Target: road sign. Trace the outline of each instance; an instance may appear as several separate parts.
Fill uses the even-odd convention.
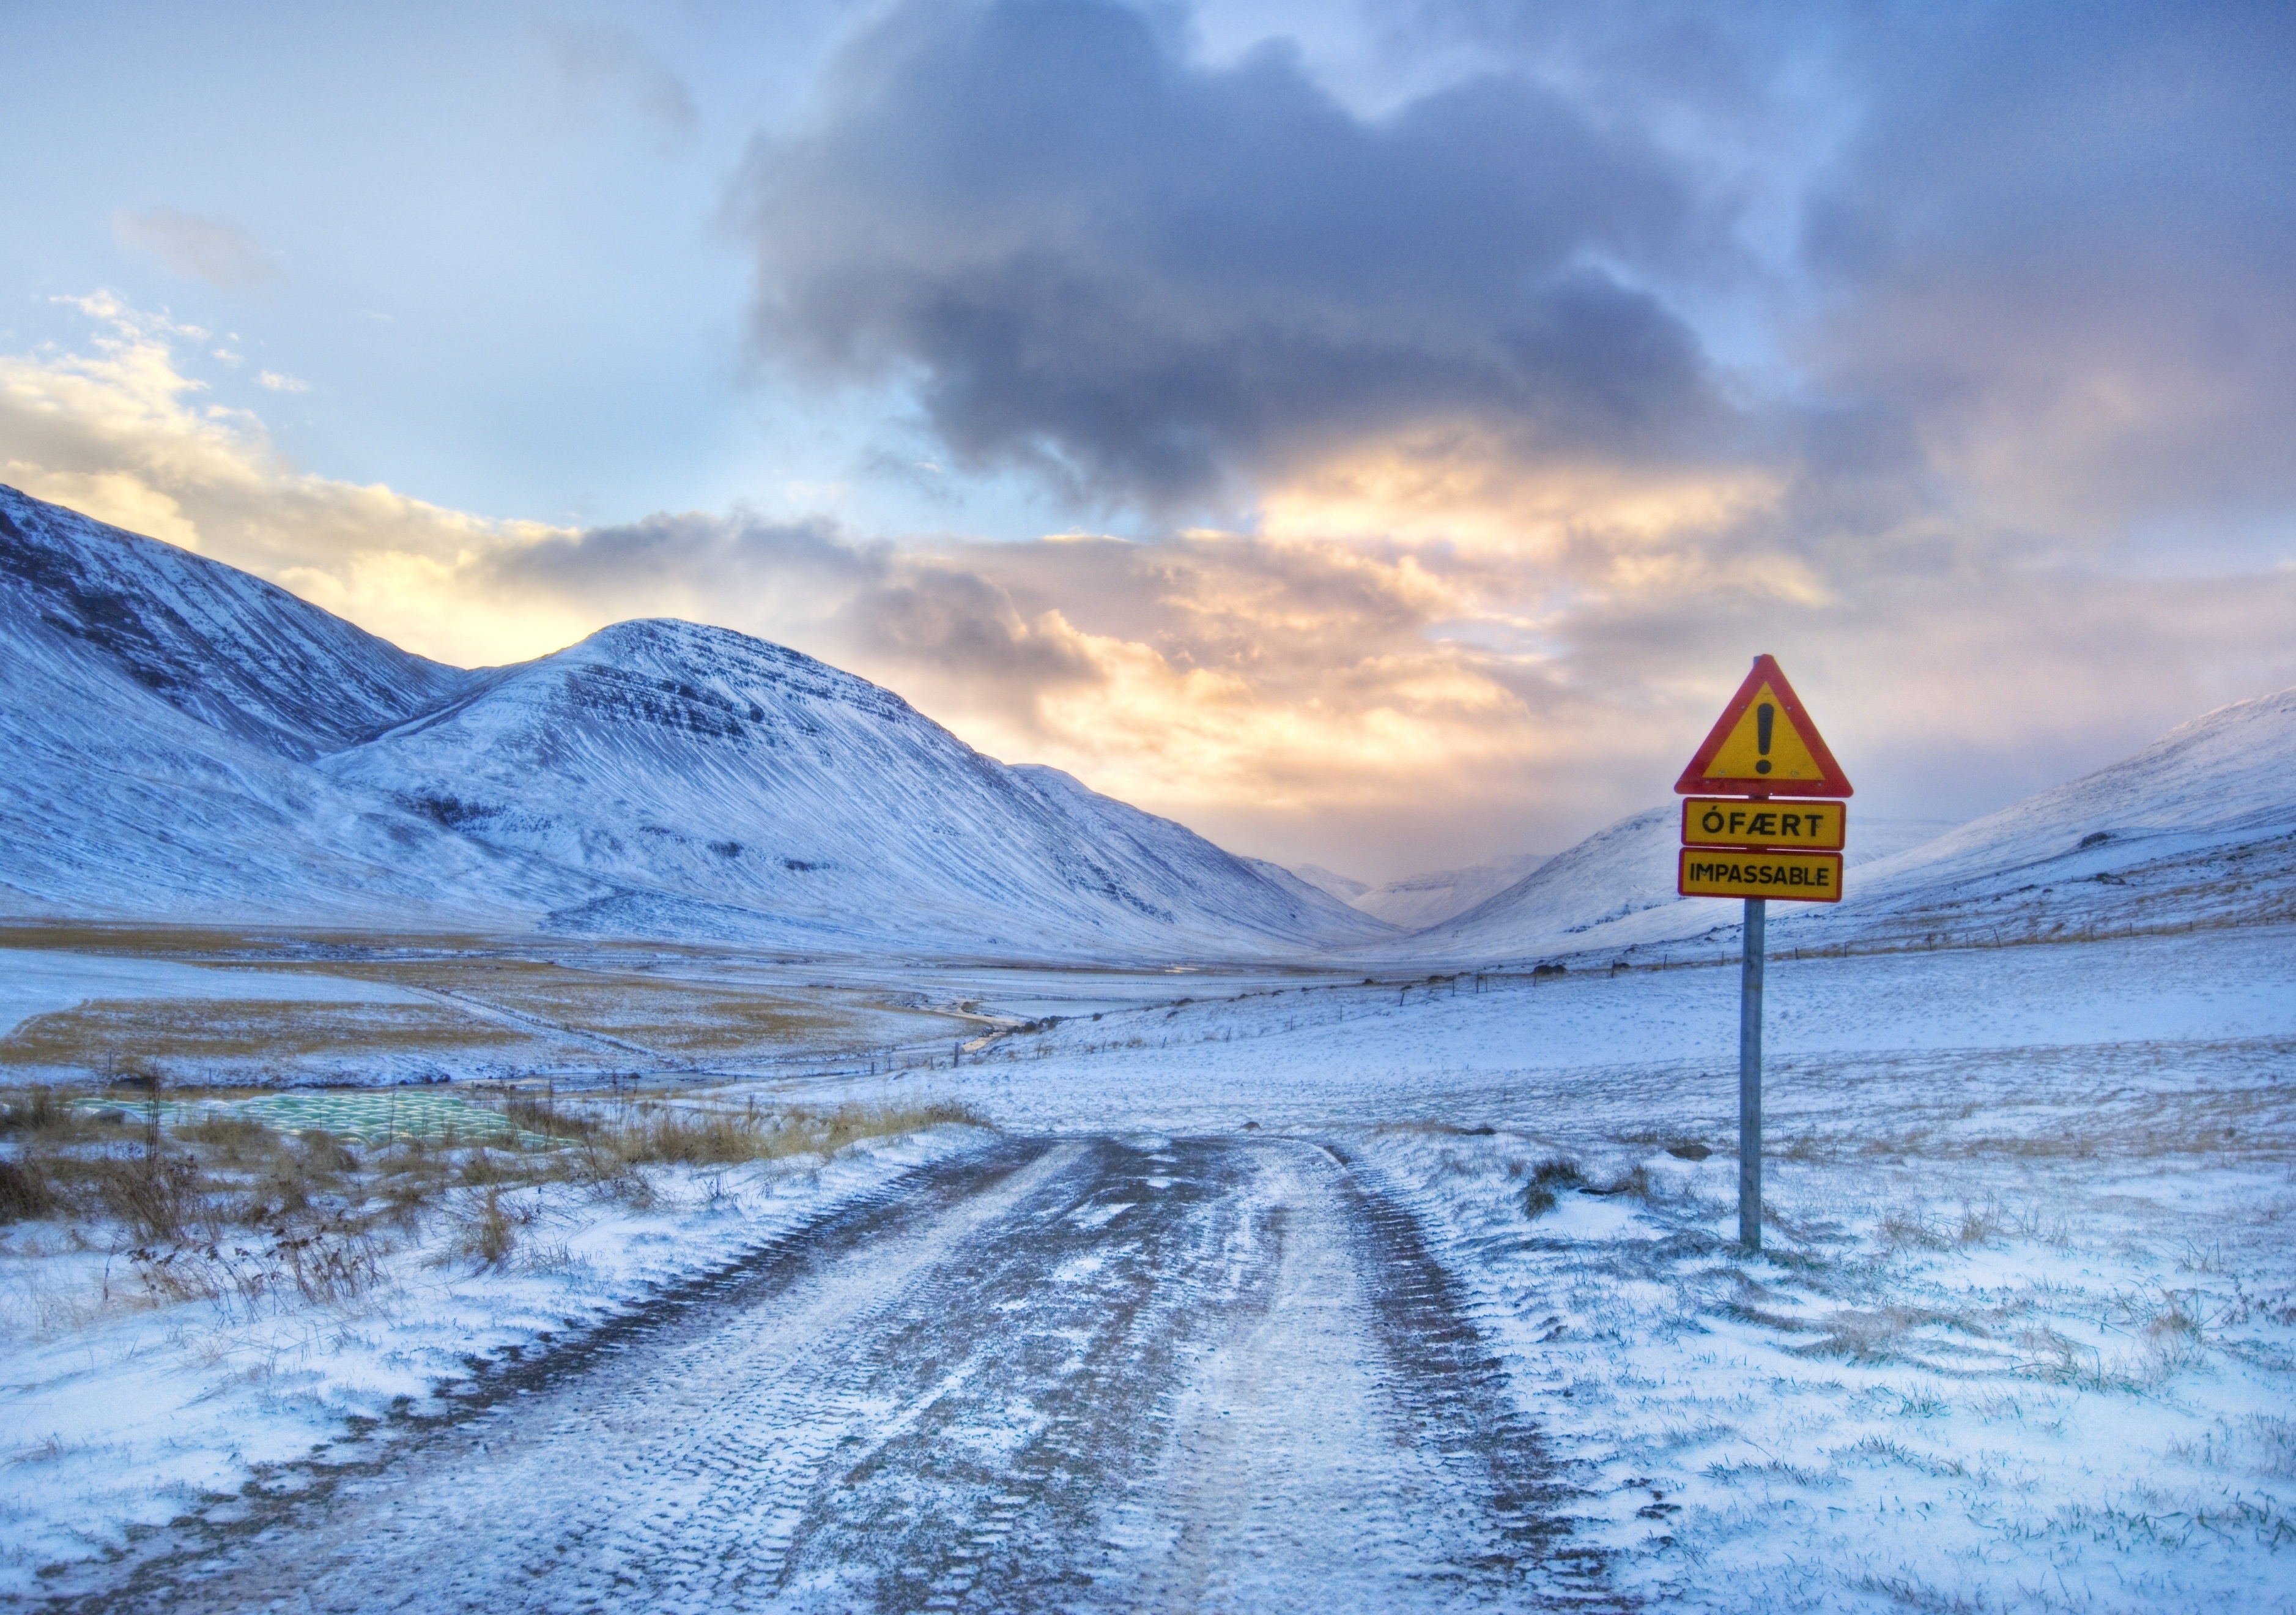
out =
[[[1739,898],[1833,903],[1841,900],[1843,858],[1839,852],[1709,849],[1685,848],[1679,853],[1677,890],[1684,897]]]
[[[1783,799],[1847,799],[1853,789],[1773,657],[1760,655],[1675,786],[1685,801],[1677,889],[1683,896],[1744,899],[1740,1030],[1739,1226],[1741,1245],[1750,1253],[1760,1250],[1762,1212],[1761,1045],[1767,902],[1772,899],[1833,903],[1841,898],[1847,808],[1838,800],[1814,802]]]
[[[1766,795],[1776,792],[1805,797],[1848,798],[1854,791],[1774,658],[1758,656],[1751,670],[1676,784],[1676,792],[1686,795],[1700,791]]]
[[[1683,802],[1682,841],[1688,847],[1783,847],[1815,850],[1841,850],[1846,846],[1846,805],[1827,802],[1693,796]]]

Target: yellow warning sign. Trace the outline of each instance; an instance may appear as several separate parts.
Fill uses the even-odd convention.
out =
[[[1710,850],[1684,848],[1679,854],[1677,892],[1685,897],[1741,898],[1838,903],[1841,898],[1843,855],[1831,852]]]
[[[1820,850],[1840,850],[1846,846],[1846,804],[1837,801],[1814,801],[1719,797],[1690,797],[1683,804],[1682,840],[1691,846],[1784,847]]]
[[[1677,793],[1732,792],[1756,797],[1774,795],[1843,799],[1854,794],[1851,786],[1773,656],[1757,656],[1751,669],[1675,785]]]
[[[1772,686],[1766,681],[1757,691],[1753,700],[1702,773],[1707,780],[1756,778],[1785,785],[1796,781],[1819,781],[1826,775],[1788,715]]]

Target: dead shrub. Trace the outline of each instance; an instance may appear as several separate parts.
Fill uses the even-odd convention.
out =
[[[511,1215],[502,1205],[499,1189],[490,1188],[472,1216],[465,1217],[454,1246],[456,1254],[474,1258],[483,1267],[490,1268],[501,1267],[515,1249],[517,1235]]]
[[[155,1300],[177,1302],[195,1299],[236,1306],[251,1313],[266,1304],[278,1308],[290,1291],[305,1302],[335,1302],[350,1299],[373,1285],[381,1274],[373,1241],[365,1232],[341,1223],[301,1234],[282,1228],[246,1244],[226,1241],[184,1242],[140,1248],[127,1253],[139,1283]]]
[[[342,1141],[324,1128],[308,1128],[299,1131],[297,1137],[310,1165],[318,1171],[331,1175],[357,1170],[359,1163],[357,1155]]]
[[[1622,1196],[1647,1200],[1651,1198],[1653,1186],[1645,1166],[1638,1163],[1628,1172],[1603,1185],[1586,1185],[1582,1193],[1600,1196]]]
[[[559,1111],[554,1094],[537,1095],[513,1092],[504,1102],[504,1115],[513,1126],[524,1131],[553,1138],[585,1140],[598,1133],[603,1125],[598,1119],[578,1111]]]
[[[278,1135],[261,1123],[248,1117],[215,1114],[176,1125],[171,1131],[176,1139],[211,1150],[226,1164],[238,1165],[251,1157],[274,1153],[279,1145]]]
[[[259,1221],[292,1217],[310,1209],[313,1183],[308,1162],[296,1157],[284,1156],[274,1161],[255,1185],[248,1221]]]
[[[726,1165],[768,1158],[787,1152],[776,1148],[775,1131],[756,1113],[703,1111],[664,1107],[642,1111],[611,1140],[614,1152],[628,1164]]]
[[[141,1242],[179,1240],[186,1226],[205,1209],[206,1186],[196,1162],[185,1155],[151,1154],[137,1160],[104,1159],[90,1163],[94,1188],[104,1210],[134,1232]]]
[[[0,1160],[0,1225],[45,1217],[55,1209],[58,1198],[45,1169],[35,1158],[18,1160]]]
[[[65,1108],[58,1103],[52,1088],[40,1085],[34,1085],[0,1111],[0,1130],[12,1134],[53,1128],[64,1119]]]

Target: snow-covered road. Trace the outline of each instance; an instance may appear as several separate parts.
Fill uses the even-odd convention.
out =
[[[1612,1605],[1598,1556],[1570,1538],[1567,1496],[1475,1326],[1409,1217],[1316,1144],[1245,1137],[1020,1140],[921,1171],[535,1365],[487,1377],[468,1414],[373,1460],[315,1472],[299,1494],[259,1501],[137,1554],[123,1582],[78,1588],[81,1607],[242,1610],[1424,1610]]]

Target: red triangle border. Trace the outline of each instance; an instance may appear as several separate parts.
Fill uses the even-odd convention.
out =
[[[1773,656],[1765,653],[1755,657],[1751,669],[1673,788],[1677,794],[1707,793],[1846,799],[1855,791]],[[1784,712],[1823,772],[1820,781],[1771,781],[1765,778],[1707,778],[1702,772],[1718,751],[1766,681],[1772,687]]]

